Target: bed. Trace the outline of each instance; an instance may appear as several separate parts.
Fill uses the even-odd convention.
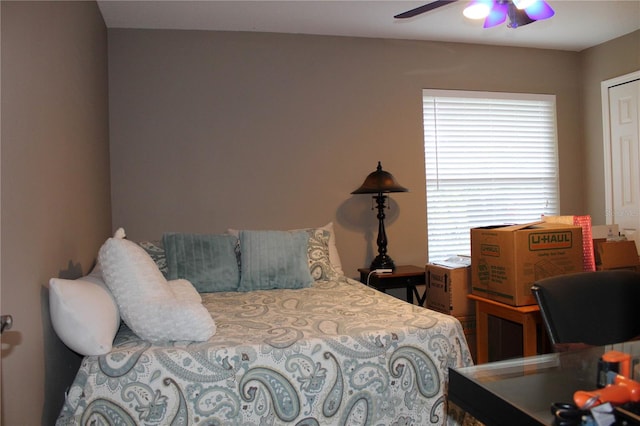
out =
[[[448,368],[470,365],[472,361],[460,323],[453,317],[410,304],[375,290],[344,275],[339,266],[329,260],[329,231],[313,229],[320,237],[323,262],[313,253],[311,239],[307,242],[305,262],[312,280],[299,288],[289,285],[285,288],[260,288],[230,291],[198,292],[199,304],[213,320],[215,332],[204,341],[168,340],[152,341],[133,331],[128,320],[121,321],[111,347],[104,349],[102,354],[85,356],[68,392],[56,425],[97,424],[197,425],[327,425],[374,425],[445,424],[448,420],[445,400]],[[256,260],[236,244],[233,251],[243,253],[238,263],[238,275],[252,273],[242,265]],[[153,264],[166,276],[166,260],[156,257]],[[240,238],[239,246],[248,241]]]

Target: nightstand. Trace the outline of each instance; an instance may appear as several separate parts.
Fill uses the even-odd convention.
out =
[[[416,285],[425,285],[425,268],[411,265],[402,265],[396,267],[394,271],[390,273],[374,273],[369,276],[370,268],[362,268],[358,269],[360,276],[360,282],[367,284],[376,289],[383,292],[389,289],[402,288],[406,288],[407,294],[407,301],[413,305],[414,299],[414,294],[420,306],[424,306],[426,296],[426,292],[421,296],[418,291]]]

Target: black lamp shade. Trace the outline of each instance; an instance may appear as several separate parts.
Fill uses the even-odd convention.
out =
[[[386,171],[382,170],[381,163],[379,160],[376,171],[369,174],[362,185],[351,193],[354,194],[388,193],[393,192],[407,192],[408,190],[397,183],[392,174]]]

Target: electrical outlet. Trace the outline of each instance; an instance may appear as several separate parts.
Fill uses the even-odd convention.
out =
[[[380,269],[376,269],[374,272],[378,274],[391,273],[393,272],[393,270],[388,268],[378,268]]]

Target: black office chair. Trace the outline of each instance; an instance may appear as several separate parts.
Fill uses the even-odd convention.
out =
[[[609,270],[605,271],[584,272],[551,277],[537,281],[531,289],[539,305],[542,319],[555,351],[565,350],[573,345],[577,347],[583,345],[603,345],[622,342],[640,337],[640,272],[628,270]]]

